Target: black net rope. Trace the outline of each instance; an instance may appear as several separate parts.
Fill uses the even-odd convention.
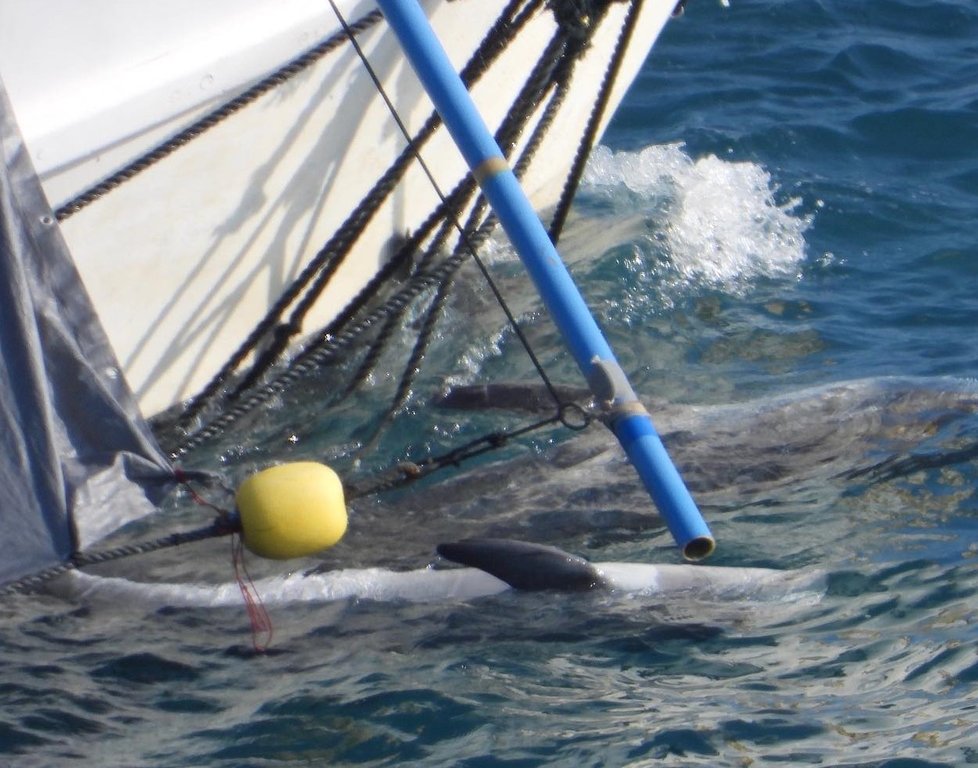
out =
[[[622,63],[628,48],[643,5],[643,0],[632,0],[618,37],[615,49],[606,71],[584,133],[579,143],[572,166],[567,178],[559,200],[551,219],[549,234],[552,241],[557,242],[564,226],[575,194],[582,178],[586,162],[594,146],[600,125],[608,106],[613,88],[619,76]]]
[[[76,553],[68,561],[9,583],[0,588],[0,596],[31,592],[41,587],[50,580],[81,568],[109,562],[196,542],[234,534],[240,532],[240,527],[227,519],[219,517],[209,524],[192,530],[171,533],[153,540],[123,545],[103,550]]]

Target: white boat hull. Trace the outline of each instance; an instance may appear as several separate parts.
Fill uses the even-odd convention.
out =
[[[350,44],[343,44],[314,64],[62,222],[62,228],[91,297],[144,414],[155,414],[195,394],[204,386],[404,148],[405,142]],[[328,4],[315,0],[177,0],[149,5],[125,0],[50,1],[52,13],[38,14],[36,4],[0,0],[0,70],[24,137],[53,207],[57,208],[340,28]],[[417,228],[438,201],[422,171],[414,168],[373,218],[355,248],[305,320],[306,333],[331,321],[389,258],[393,241]],[[574,87],[559,114],[557,128],[537,153],[523,183],[534,205],[541,209],[556,202],[629,6],[615,2],[576,71]],[[472,91],[489,125],[495,129],[556,27],[545,8]],[[431,113],[430,103],[400,54],[397,42],[382,21],[357,37],[409,130],[415,132]],[[505,4],[485,0],[433,0],[424,6],[457,67],[462,68]],[[604,118],[606,123],[670,14],[673,0],[646,1]],[[446,132],[440,130],[421,151],[443,191],[450,191],[466,171]],[[372,4],[348,0],[339,4],[351,23],[373,10]]]

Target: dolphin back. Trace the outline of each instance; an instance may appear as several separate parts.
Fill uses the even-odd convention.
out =
[[[487,572],[518,590],[529,591],[553,590],[562,591],[584,591],[603,586],[604,582],[596,568],[585,559],[568,553],[555,547],[512,540],[491,538],[478,538],[437,545],[438,554],[451,561]]]

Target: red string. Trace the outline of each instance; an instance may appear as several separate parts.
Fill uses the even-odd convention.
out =
[[[180,468],[174,468],[174,477],[176,481],[184,486],[193,502],[198,505],[206,507],[216,512],[222,519],[227,520],[229,517],[229,512],[215,503],[208,500],[203,497],[191,486],[190,481],[186,474]]]
[[[274,631],[271,620],[245,564],[243,542],[239,533],[232,533],[231,538],[231,556],[235,579],[239,587],[251,625],[253,646],[256,652],[263,653],[270,647]],[[214,510],[224,522],[229,522],[231,517],[228,511],[202,497],[190,484],[189,478],[177,467],[174,471],[174,478],[185,487],[194,503]]]
[[[238,534],[233,534],[231,538],[232,554],[232,563],[234,568],[235,578],[241,592],[251,625],[253,646],[256,652],[264,653],[270,645],[274,634],[274,628],[252,578],[248,572],[244,560],[244,551],[242,539]]]

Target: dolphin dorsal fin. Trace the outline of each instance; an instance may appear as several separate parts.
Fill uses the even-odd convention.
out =
[[[553,590],[564,591],[585,591],[602,585],[602,580],[597,570],[585,559],[551,546],[506,539],[486,538],[476,538],[438,545],[437,551],[442,557],[457,563],[482,570],[505,582],[515,589],[527,591]]]

